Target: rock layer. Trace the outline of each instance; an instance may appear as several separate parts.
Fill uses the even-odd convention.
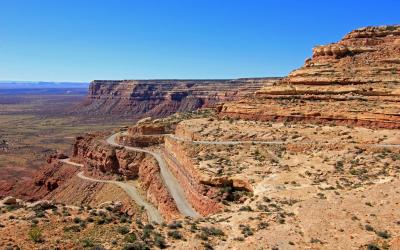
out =
[[[255,78],[251,79],[223,80],[132,80],[110,81],[102,81],[98,80],[91,82],[87,99],[79,108],[80,113],[95,115],[102,114],[123,116],[127,116],[135,118],[152,117],[162,117],[170,115],[177,112],[185,112],[195,110],[202,107],[211,107],[221,102],[226,101],[237,100],[253,93],[265,84],[274,82],[279,78]]]
[[[247,119],[262,120],[298,121],[302,122],[325,123],[397,129],[400,127],[400,26],[383,26],[362,28],[351,32],[337,43],[314,48],[312,58],[307,59],[304,66],[292,72],[285,78],[275,84],[262,87],[256,94],[254,98],[243,99],[239,101],[225,104],[221,109],[220,117],[228,116]]]
[[[147,199],[155,205],[163,216],[168,220],[174,219],[179,217],[179,212],[172,197],[164,184],[161,176],[159,167],[155,159],[148,155],[142,152],[138,152],[128,151],[122,147],[114,147],[107,144],[104,140],[104,134],[88,134],[83,137],[78,137],[74,145],[73,156],[74,161],[82,163],[92,174],[104,177],[109,174],[117,174],[129,179],[138,179],[142,188],[146,191]]]

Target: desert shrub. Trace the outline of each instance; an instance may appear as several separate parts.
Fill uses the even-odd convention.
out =
[[[150,250],[149,245],[148,247],[145,243],[139,242],[135,242],[137,243],[130,243],[123,246],[122,250]]]
[[[81,231],[80,226],[76,225],[74,225],[70,226],[64,227],[64,232],[79,232]]]
[[[120,221],[120,223],[126,223],[128,220],[129,219],[125,216],[121,216]]]
[[[6,205],[6,210],[9,212],[17,209],[19,207],[16,205]]]
[[[43,238],[42,234],[42,230],[41,229],[37,227],[34,227],[30,229],[28,233],[29,239],[36,243],[42,242],[43,241],[42,236]]]
[[[94,247],[94,243],[93,242],[91,239],[83,239],[82,242],[82,246],[86,248],[89,247]]]
[[[243,228],[242,229],[242,231],[241,231],[244,236],[246,237],[250,236],[254,234],[253,231],[249,226],[245,225],[240,225],[239,227]]]
[[[178,231],[176,230],[172,230],[174,231],[169,231],[168,234],[169,237],[176,239],[181,239],[183,238],[182,234]]]
[[[258,229],[264,229],[268,227],[270,225],[266,222],[260,222],[258,225]]]
[[[179,221],[175,221],[171,222],[169,225],[168,223],[168,228],[171,229],[183,228],[182,227],[182,223]]]
[[[207,241],[209,236],[206,232],[202,231],[202,232],[196,235],[196,237],[204,241]]]
[[[105,219],[104,218],[100,218],[95,222],[99,225],[105,224]]]
[[[35,216],[39,218],[44,218],[45,216],[45,215],[44,211],[40,210],[36,210],[35,212]]]
[[[365,229],[368,231],[374,231],[374,229],[371,225],[367,224],[366,226],[365,224]]]
[[[117,232],[123,235],[128,234],[130,230],[128,229],[130,228],[124,227],[119,227],[117,230]]]
[[[76,217],[73,219],[74,223],[79,224],[82,220],[78,217]]]
[[[376,244],[372,243],[367,245],[367,250],[380,250],[380,249]]]
[[[154,240],[155,246],[157,246],[159,248],[163,249],[167,247],[167,245],[165,239],[162,235],[157,233],[156,235],[155,233]]]
[[[133,243],[136,242],[137,238],[136,234],[135,233],[131,233],[127,235],[126,235],[124,239],[125,241],[129,243]]]
[[[386,231],[377,231],[376,233],[378,236],[383,238],[386,239],[390,238],[391,236],[389,232],[385,230]]]
[[[213,227],[205,227],[201,228],[201,230],[211,236],[223,236],[224,234],[225,233],[221,230],[217,228]]]
[[[240,207],[239,211],[253,211],[251,207],[249,206],[242,206],[244,207]]]
[[[79,224],[80,227],[82,228],[86,228],[86,224],[87,225],[85,221],[81,221]]]

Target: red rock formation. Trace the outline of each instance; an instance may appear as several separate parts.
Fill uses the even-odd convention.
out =
[[[107,144],[104,139],[104,134],[88,134],[83,137],[78,137],[74,145],[73,156],[74,161],[80,162],[95,175],[102,176],[109,173],[119,174],[128,179],[133,179],[138,178],[144,191],[146,191],[147,198],[155,205],[163,216],[168,220],[176,218],[180,215],[172,197],[165,186],[161,177],[159,167],[154,159],[150,155],[140,152],[128,151],[122,147],[114,147]]]
[[[139,124],[128,128],[128,134],[133,135],[153,135],[162,134],[166,133],[165,126],[164,126],[161,124],[153,124],[146,123],[142,124]]]
[[[400,125],[400,26],[384,26],[363,28],[351,32],[338,43],[325,46],[320,46],[314,49],[312,58],[307,60],[303,67],[292,72],[285,78],[276,84],[264,87],[256,93],[255,98],[244,99],[240,101],[225,104],[221,109],[220,116],[225,116],[257,120],[298,121],[296,122],[331,123],[345,125],[399,129]]]
[[[187,198],[196,210],[196,211],[205,216],[221,211],[223,206],[218,201],[219,188],[215,187],[214,183],[210,183],[205,179],[202,176],[180,142],[179,142],[166,136],[164,154],[166,162],[173,173],[183,187]]]
[[[134,117],[132,118],[153,117],[161,117],[170,115],[177,112],[185,112],[194,110],[203,107],[211,107],[222,101],[236,100],[245,96],[253,93],[263,85],[267,83],[276,81],[276,78],[260,78],[257,79],[217,80],[135,80],[113,81],[94,81],[90,84],[88,98],[79,108],[79,112],[92,115],[103,114]]]
[[[158,209],[162,214],[166,220],[170,220],[178,218],[180,214],[171,195],[169,193],[166,187],[163,182],[157,162],[154,158],[148,158],[141,163],[141,167],[139,169],[139,180],[143,189],[146,190],[147,198],[150,201],[154,204],[156,204]]]
[[[7,188],[8,192],[2,194],[2,196],[11,195],[18,197],[27,201],[33,201],[45,198],[48,195],[52,192],[56,191],[59,187],[64,185],[69,179],[76,175],[77,171],[76,167],[68,165],[69,166],[64,166],[54,157],[50,157],[45,165],[36,171],[32,178],[30,179],[18,182],[15,183]],[[2,189],[3,193],[6,189]]]
[[[128,146],[137,147],[146,147],[160,144],[164,142],[164,136],[162,135],[147,135],[143,136],[137,135],[134,136],[128,135],[117,136],[116,140],[119,144]]]

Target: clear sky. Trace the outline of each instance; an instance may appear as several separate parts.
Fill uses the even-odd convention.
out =
[[[276,76],[282,76],[303,64],[306,57],[310,56],[312,47],[316,45],[337,41],[348,32],[356,28],[371,25],[400,24],[400,0],[323,1],[311,0],[274,1],[262,0],[125,0],[0,0],[0,80],[87,81],[95,79],[138,79],[161,78],[226,78]]]

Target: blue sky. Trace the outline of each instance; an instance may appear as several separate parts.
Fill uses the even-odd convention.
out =
[[[30,0],[0,0],[0,80],[87,81],[95,79],[138,79],[161,78],[226,78],[276,76],[282,76],[303,64],[305,58],[311,55],[312,46],[336,41],[353,29],[364,26],[400,23],[400,0],[322,1],[305,0],[301,1],[233,0],[144,0],[140,1],[130,0],[42,0],[38,1]]]

